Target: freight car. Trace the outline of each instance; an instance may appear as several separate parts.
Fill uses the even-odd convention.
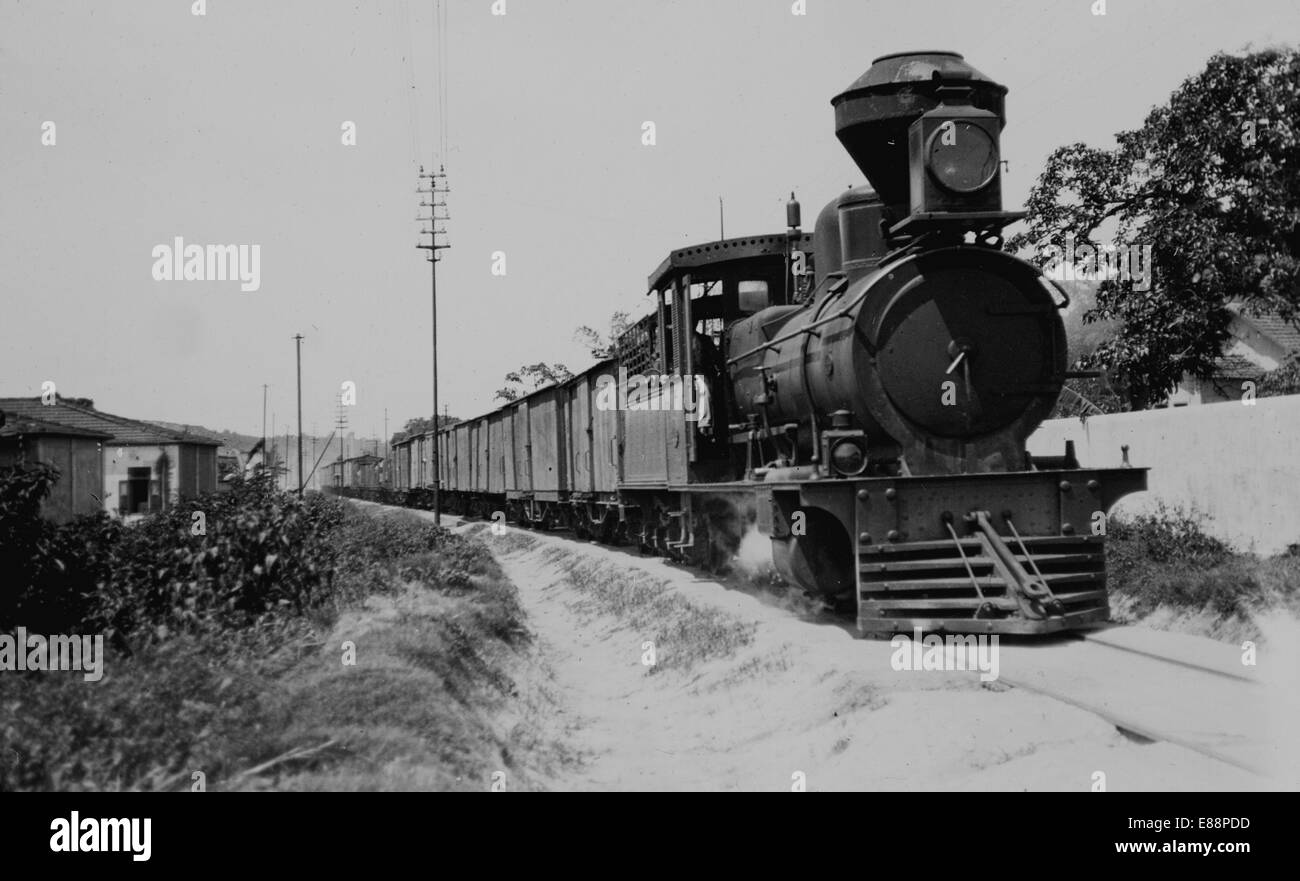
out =
[[[882,634],[912,630],[1040,634],[1102,622],[1109,616],[1103,548],[1105,516],[1117,498],[1146,487],[1146,469],[1081,467],[1070,448],[1050,459],[1030,456],[1024,441],[1052,408],[1066,379],[1065,295],[1031,265],[1003,251],[1001,230],[1024,215],[1002,210],[999,147],[1006,90],[948,51],[886,55],[833,101],[837,136],[869,181],[826,204],[808,236],[792,199],[785,232],[710,242],[673,251],[648,278],[655,309],[620,338],[617,358],[485,415],[412,441],[396,453],[399,488],[419,493],[438,479],[449,510],[548,528],[559,527],[608,541],[634,540],[644,548],[710,567],[731,554],[748,518],[771,540],[776,566],[789,582],[856,611],[860,632]]]

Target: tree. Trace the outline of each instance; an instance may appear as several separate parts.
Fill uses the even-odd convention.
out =
[[[573,376],[570,370],[563,364],[548,365],[542,361],[538,363],[521,367],[519,371],[508,373],[504,379],[509,385],[497,391],[494,398],[508,402],[513,401],[528,393],[549,385],[565,382]]]
[[[403,430],[407,436],[426,433],[434,429],[435,421],[432,417],[416,417],[407,421]],[[459,417],[441,416],[436,420],[439,427],[445,427],[453,425],[461,421]]]
[[[1238,301],[1249,313],[1275,312],[1288,321],[1300,314],[1300,145],[1296,128],[1300,113],[1300,51],[1267,50],[1242,56],[1216,54],[1201,73],[1185,81],[1163,106],[1153,109],[1140,129],[1116,134],[1117,148],[1106,150],[1075,144],[1056,149],[1029,196],[1027,229],[1008,241],[1009,250],[1063,248],[1069,235],[1084,244],[1111,225],[1120,248],[1150,246],[1149,286],[1131,273],[1103,280],[1086,320],[1118,319],[1120,330],[1081,362],[1081,366],[1109,368],[1123,387],[1131,407],[1143,408],[1161,400],[1188,373],[1208,379],[1226,341],[1232,315],[1226,305]]]
[[[1085,321],[1085,317],[1095,308],[1097,283],[1090,281],[1066,281],[1059,282],[1068,295],[1071,304],[1062,313],[1066,331],[1067,351],[1076,362],[1085,360],[1118,331],[1118,322],[1102,320]],[[1124,411],[1124,402],[1107,375],[1096,377],[1072,377],[1067,379],[1054,409],[1048,418],[1084,417]]]
[[[1300,393],[1300,352],[1292,352],[1277,368],[1265,374],[1260,383],[1257,391],[1258,397],[1264,397],[1288,395]]]
[[[612,314],[609,323],[608,335],[603,335],[589,326],[583,325],[574,332],[574,340],[587,347],[592,357],[598,360],[604,360],[614,357],[617,353],[618,341],[627,330],[630,316],[624,311],[617,311]]]

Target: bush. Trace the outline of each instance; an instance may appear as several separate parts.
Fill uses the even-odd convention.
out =
[[[1149,563],[1182,563],[1190,566],[1209,567],[1230,560],[1236,554],[1228,544],[1206,533],[1203,518],[1194,514],[1161,506],[1153,513],[1139,515],[1131,519],[1112,518],[1108,524],[1108,562],[1113,573],[1121,575],[1136,567],[1142,567]]]
[[[200,631],[254,626],[265,617],[287,614],[296,616],[316,611],[329,601],[335,547],[330,537],[343,517],[341,503],[316,496],[304,500],[275,490],[268,480],[258,480],[237,483],[230,492],[205,496],[182,504],[123,531],[110,557],[108,571],[102,571],[95,616],[108,633],[148,637],[150,630],[163,637],[169,630]],[[200,521],[204,524],[203,534],[194,535]]]
[[[58,473],[44,467],[0,471],[0,563],[7,578],[0,592],[0,632],[22,624],[31,632],[106,634],[104,679],[89,684],[79,674],[5,673],[0,681],[0,790],[187,789],[194,770],[202,770],[211,784],[238,789],[242,771],[336,735],[378,756],[390,732],[366,733],[379,712],[411,720],[411,738],[428,733],[434,747],[445,745],[424,727],[426,717],[446,725],[460,716],[435,702],[404,701],[412,690],[427,697],[431,683],[452,696],[467,696],[480,682],[504,695],[512,686],[500,667],[499,650],[528,640],[516,594],[484,546],[406,513],[378,516],[320,495],[299,499],[258,480],[236,484],[231,492],[193,500],[129,526],[102,515],[59,526],[40,520],[38,506]],[[373,594],[400,591],[414,581],[449,597],[395,652],[440,678],[429,684],[400,671],[388,680],[377,670],[338,674],[336,655],[321,679],[321,636],[340,610]],[[367,695],[368,704],[332,705],[340,696]],[[193,535],[196,511],[204,513],[205,534]],[[459,740],[478,745],[486,735],[476,729]]]
[[[1202,516],[1160,507],[1156,512],[1127,519],[1110,518],[1106,549],[1110,589],[1133,602],[1131,613],[1141,617],[1163,606],[1177,610],[1208,611],[1222,617],[1234,616],[1249,621],[1252,612],[1279,599],[1272,578],[1263,577],[1271,565],[1250,554],[1237,553],[1230,545],[1206,533]]]
[[[101,513],[58,527],[39,518],[39,505],[59,473],[45,466],[9,468],[0,474],[0,565],[6,573],[7,587],[0,595],[0,629],[22,625],[34,632],[100,632],[120,646],[137,645],[178,632],[200,632],[252,626],[269,617],[306,614],[328,606],[336,549],[331,537],[343,520],[343,503],[318,496],[302,499],[275,490],[269,479],[238,481],[230,491],[186,501],[129,527]]]

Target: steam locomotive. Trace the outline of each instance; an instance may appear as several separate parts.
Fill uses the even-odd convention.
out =
[[[1056,458],[1030,456],[1025,439],[1050,412],[1066,379],[1065,294],[1037,269],[1002,250],[1001,230],[1024,214],[1002,210],[999,145],[1007,90],[949,51],[885,55],[833,101],[837,136],[870,184],[845,191],[819,212],[812,236],[802,231],[799,206],[791,197],[785,232],[710,242],[673,251],[648,278],[655,309],[620,338],[615,358],[483,416],[394,445],[394,486],[425,507],[435,480],[447,509],[613,541],[634,540],[643,548],[713,569],[730,558],[749,522],[771,541],[775,565],[788,582],[855,611],[860,632],[1046,633],[1102,622],[1109,616],[1103,548],[1105,515],[1118,498],[1146,487],[1145,468],[1092,469],[1081,466],[1069,446]]]

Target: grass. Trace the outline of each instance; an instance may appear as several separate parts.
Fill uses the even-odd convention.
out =
[[[593,611],[615,617],[632,629],[639,630],[655,645],[656,663],[649,671],[688,670],[703,661],[730,656],[753,641],[758,625],[739,620],[718,610],[695,604],[650,575],[635,570],[619,569],[607,563],[589,559],[575,559],[567,548],[550,548],[543,553],[544,561],[564,564],[568,580],[586,599]]]
[[[103,680],[90,684],[78,674],[6,673],[0,677],[0,790],[176,790],[194,787],[199,773],[207,789],[488,789],[493,773],[504,772],[512,789],[528,785],[508,746],[514,677],[532,642],[514,591],[482,544],[435,528],[413,514],[372,515],[350,507],[332,538],[339,551],[328,608],[261,628],[178,634],[130,653],[108,655]],[[355,663],[345,664],[344,641],[355,646]]]

